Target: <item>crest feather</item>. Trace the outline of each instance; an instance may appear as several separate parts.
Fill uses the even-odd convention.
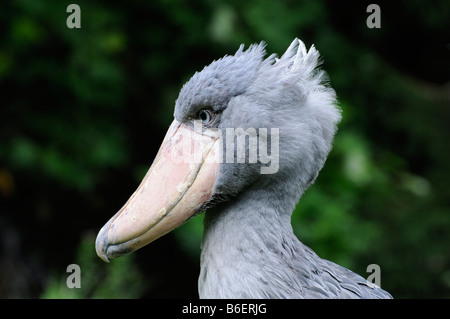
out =
[[[301,74],[306,78],[314,74],[314,70],[319,66],[319,53],[313,44],[309,50],[307,50],[305,45],[302,41],[297,38],[295,38],[286,51],[276,63],[280,66],[284,66],[288,68],[290,72]]]

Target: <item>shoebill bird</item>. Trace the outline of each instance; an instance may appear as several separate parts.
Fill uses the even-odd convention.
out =
[[[200,298],[391,298],[390,294],[349,270],[329,261],[322,259],[295,236],[291,224],[291,215],[302,194],[315,180],[327,157],[341,116],[333,89],[327,85],[325,73],[318,69],[319,54],[313,45],[308,51],[300,40],[295,39],[280,59],[274,55],[266,56],[264,43],[252,45],[245,51],[243,44],[234,55],[221,58],[198,72],[183,86],[175,103],[174,120],[151,167],[138,188],[125,205],[101,228],[96,241],[97,254],[105,261],[135,251],[169,232],[193,216],[205,211],[204,230],[201,255],[201,268],[198,284]]]

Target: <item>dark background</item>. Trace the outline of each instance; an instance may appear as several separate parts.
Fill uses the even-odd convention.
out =
[[[174,102],[183,83],[213,60],[235,52],[239,45],[265,41],[268,53],[282,54],[295,37],[302,39],[308,48],[314,43],[323,56],[324,66],[338,95],[343,117],[330,157],[315,184],[305,193],[292,217],[294,229],[300,239],[324,258],[334,261],[367,277],[366,266],[377,263],[381,269],[381,286],[397,298],[450,298],[450,156],[449,148],[450,98],[450,1],[374,1],[381,7],[381,29],[369,29],[366,25],[368,1],[168,1],[110,1],[18,0],[3,3],[0,12],[0,298],[197,298],[197,282],[203,216],[194,218],[182,227],[133,254],[105,265],[95,254],[94,241],[98,230],[128,199],[152,162],[172,117]],[[67,7],[71,2],[81,6],[81,29],[66,28]],[[81,266],[81,289],[68,289],[66,267],[73,262]]]

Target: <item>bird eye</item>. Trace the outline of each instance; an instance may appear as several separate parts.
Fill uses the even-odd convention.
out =
[[[211,110],[205,109],[201,109],[198,114],[198,118],[202,123],[203,124],[208,124],[212,122],[215,116],[215,115]]]

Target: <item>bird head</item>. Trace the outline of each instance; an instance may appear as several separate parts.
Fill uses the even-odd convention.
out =
[[[175,103],[174,119],[150,168],[138,188],[123,207],[100,230],[96,243],[97,254],[105,261],[139,249],[174,229],[196,214],[222,201],[230,200],[245,189],[256,185],[260,187],[278,181],[284,181],[300,192],[313,182],[322,167],[329,152],[340,116],[334,91],[326,85],[326,75],[318,67],[319,54],[313,46],[308,51],[300,40],[295,39],[280,59],[273,54],[265,58],[265,43],[252,45],[246,50],[241,46],[236,53],[213,62],[197,73],[183,86]]]

